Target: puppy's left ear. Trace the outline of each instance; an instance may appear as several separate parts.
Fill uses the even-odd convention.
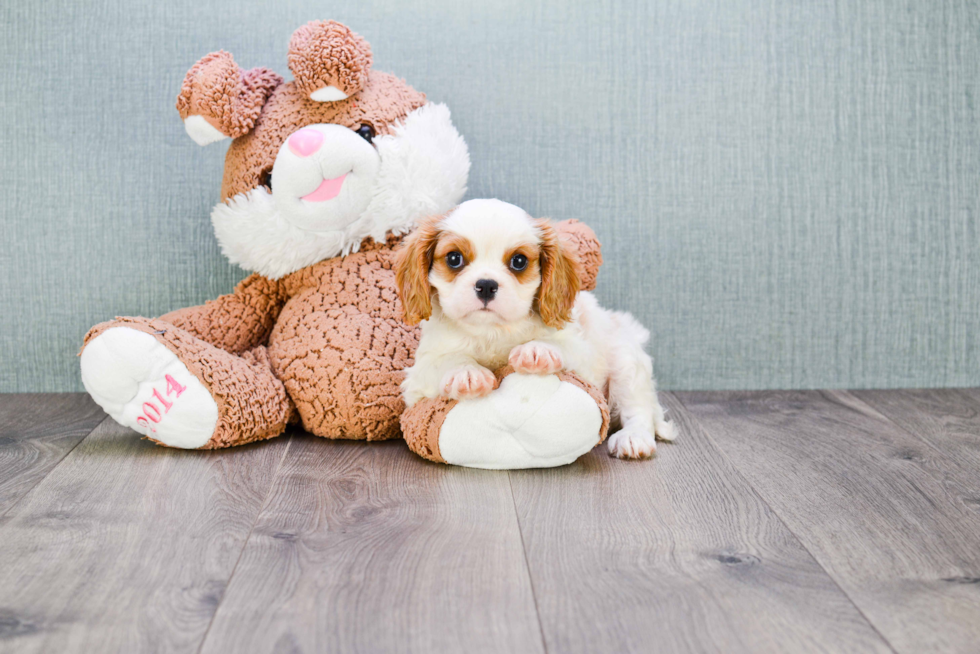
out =
[[[402,304],[404,321],[410,325],[415,325],[432,316],[431,287],[428,278],[439,234],[438,225],[445,216],[438,215],[423,220],[415,231],[410,234],[404,241],[401,248],[396,252],[395,266],[397,287]]]
[[[579,265],[573,249],[561,242],[559,233],[548,219],[538,219],[536,224],[541,236],[541,284],[538,292],[537,303],[538,312],[546,325],[559,329],[571,320],[571,315],[581,284]]]

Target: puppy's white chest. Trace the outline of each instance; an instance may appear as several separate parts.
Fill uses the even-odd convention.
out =
[[[533,335],[525,334],[515,334],[502,337],[500,336],[488,338],[474,338],[470,344],[469,353],[479,364],[491,370],[495,370],[507,364],[510,353],[517,346],[534,339]]]

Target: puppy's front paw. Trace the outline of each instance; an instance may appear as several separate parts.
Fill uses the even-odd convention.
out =
[[[656,443],[654,435],[641,428],[627,426],[609,437],[607,444],[610,455],[622,459],[644,459],[653,456],[656,451]]]
[[[531,341],[515,347],[510,352],[508,362],[518,373],[533,374],[550,374],[563,369],[563,361],[561,353],[556,347],[542,342]]]
[[[494,389],[495,379],[494,374],[482,366],[472,365],[465,365],[450,371],[444,376],[441,386],[443,394],[452,399],[467,399],[481,397],[489,394]]]

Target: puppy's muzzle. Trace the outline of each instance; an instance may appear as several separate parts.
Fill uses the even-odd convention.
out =
[[[474,288],[477,296],[483,303],[485,307],[493,300],[498,290],[499,286],[498,281],[487,279],[479,279],[476,283]]]

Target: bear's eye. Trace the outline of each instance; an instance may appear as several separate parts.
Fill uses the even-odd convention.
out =
[[[366,140],[368,143],[372,143],[373,139],[375,135],[375,131],[373,127],[369,124],[363,124],[356,130],[356,133]]]
[[[513,255],[510,261],[510,267],[512,271],[518,272],[522,271],[526,268],[528,264],[528,260],[526,256],[522,254],[518,253]]]
[[[272,174],[271,170],[267,170],[261,174],[260,179],[260,185],[264,186],[269,189],[270,193],[272,190]]]
[[[464,259],[461,253],[454,251],[446,255],[446,263],[448,267],[454,270],[460,269],[464,264]]]

